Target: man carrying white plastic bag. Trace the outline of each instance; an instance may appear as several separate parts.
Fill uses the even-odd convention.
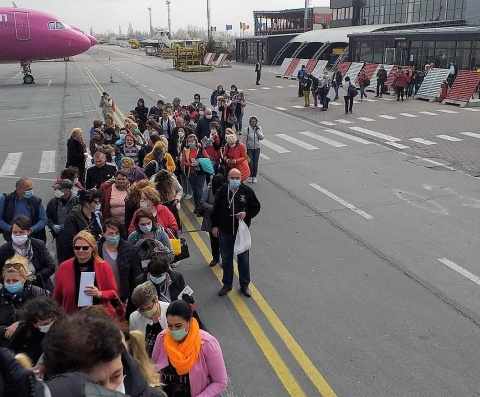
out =
[[[251,297],[251,292],[249,288],[250,281],[249,250],[251,246],[251,240],[249,228],[251,221],[260,211],[261,206],[253,190],[241,182],[241,174],[238,169],[234,168],[229,171],[228,178],[228,183],[221,187],[216,194],[211,214],[212,228],[212,234],[219,239],[220,252],[222,259],[223,276],[222,279],[223,286],[218,293],[219,296],[225,296],[233,287],[233,263],[234,255],[238,255],[237,259],[240,288],[241,292],[247,297]]]

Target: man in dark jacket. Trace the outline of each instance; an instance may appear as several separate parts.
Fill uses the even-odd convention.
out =
[[[199,142],[205,137],[210,135],[210,123],[214,121],[215,121],[219,122],[218,117],[214,117],[212,113],[212,109],[208,108],[205,109],[205,114],[199,120],[197,124],[195,133],[197,137]]]
[[[95,166],[88,169],[86,175],[86,182],[85,186],[87,189],[100,188],[102,183],[114,177],[115,173],[117,170],[115,166],[106,164],[106,157],[104,153],[100,152],[96,152],[94,155],[94,160]]]
[[[185,132],[185,136],[195,133],[188,127],[184,127],[184,119],[181,117],[177,117],[175,120],[176,127],[172,131],[168,140],[168,152],[176,162],[179,157],[180,153],[178,153],[178,142],[179,136],[178,132],[179,128],[183,128],[184,132]]]
[[[152,115],[156,116],[157,120],[161,118],[163,114],[164,105],[164,101],[162,100],[158,100],[156,105],[151,108],[148,115],[149,117]]]
[[[304,65],[303,64],[301,68],[297,73],[297,79],[299,83],[298,90],[298,96],[301,97],[303,96],[304,92],[302,84],[303,80],[305,77],[307,73],[306,70],[306,66]]]
[[[73,182],[68,179],[62,179],[52,187],[55,189],[55,197],[51,199],[47,205],[46,213],[48,219],[47,224],[56,242],[57,260],[61,263],[58,257],[58,252],[61,252],[62,248],[66,244],[65,233],[62,233],[64,227],[64,223],[67,215],[79,202],[78,197],[72,194]],[[62,258],[61,259],[65,260],[69,258]]]
[[[228,184],[223,185],[216,194],[211,214],[212,230],[212,234],[219,239],[220,253],[222,258],[223,276],[222,281],[223,285],[218,294],[220,297],[226,294],[232,289],[233,279],[233,268],[234,246],[239,224],[239,220],[243,220],[249,228],[252,219],[260,212],[261,206],[253,190],[249,187],[241,183],[241,174],[238,169],[233,168],[229,171],[228,178]],[[249,249],[237,255],[237,259],[241,292],[247,297],[251,297],[251,292],[249,288],[250,279],[249,256]]]
[[[41,199],[34,195],[34,184],[28,177],[23,177],[17,180],[15,187],[15,191],[9,194],[5,193],[0,197],[0,230],[2,231],[3,237],[6,241],[11,241],[11,222],[16,216],[23,215],[29,217],[33,225],[31,229],[31,237],[40,239],[46,243],[46,236],[45,227],[47,224],[47,216]]]
[[[118,294],[121,300],[125,303],[132,294],[136,277],[142,274],[140,258],[136,252],[133,245],[121,238],[122,223],[111,217],[104,222],[103,231],[103,236],[98,245],[98,253],[111,267],[113,271],[117,285]]]
[[[385,90],[385,85],[388,76],[386,71],[384,67],[384,65],[380,65],[380,68],[377,73],[377,79],[376,96],[374,97],[382,97],[383,93]]]

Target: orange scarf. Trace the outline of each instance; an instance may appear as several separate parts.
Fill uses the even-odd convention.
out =
[[[178,375],[184,375],[188,373],[196,362],[200,353],[201,345],[201,336],[199,326],[196,319],[192,318],[190,322],[190,329],[185,339],[179,342],[172,338],[168,329],[167,330],[164,337],[164,347],[171,364],[176,370]]]

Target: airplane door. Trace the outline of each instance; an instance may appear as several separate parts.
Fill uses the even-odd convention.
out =
[[[30,35],[29,14],[26,12],[14,12],[15,27],[16,33],[16,39],[24,41],[29,40],[31,39]]]

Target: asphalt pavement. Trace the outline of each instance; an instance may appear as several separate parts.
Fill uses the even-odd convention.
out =
[[[74,126],[88,132],[93,118],[99,116],[99,91],[108,90],[117,105],[119,118],[135,107],[138,98],[143,97],[149,107],[158,99],[170,101],[177,96],[189,104],[196,92],[208,104],[212,88],[222,83],[226,89],[233,83],[248,94],[244,123],[255,113],[265,133],[258,185],[252,185],[262,204],[262,211],[252,224],[251,272],[253,298],[247,299],[234,290],[227,297],[219,298],[221,268],[209,269],[208,236],[198,232],[200,219],[191,215],[191,205],[184,203],[181,211],[192,256],[178,268],[195,292],[196,305],[203,320],[222,345],[230,380],[227,396],[376,396],[380,397],[443,396],[479,396],[478,372],[480,308],[479,304],[480,272],[478,240],[480,201],[478,183],[480,133],[477,129],[480,112],[416,100],[401,101],[372,98],[354,105],[354,114],[344,115],[342,104],[331,105],[328,112],[302,107],[303,99],[296,96],[296,81],[276,78],[274,68],[265,66],[260,86],[255,86],[253,65],[238,65],[206,73],[183,73],[173,70],[169,61],[144,56],[141,52],[100,45],[68,62],[43,62],[32,65],[36,85],[23,86],[16,65],[0,66],[0,191],[11,192],[18,176],[30,176],[35,181],[35,192],[46,201],[53,197],[51,183],[65,163],[65,142]]]

